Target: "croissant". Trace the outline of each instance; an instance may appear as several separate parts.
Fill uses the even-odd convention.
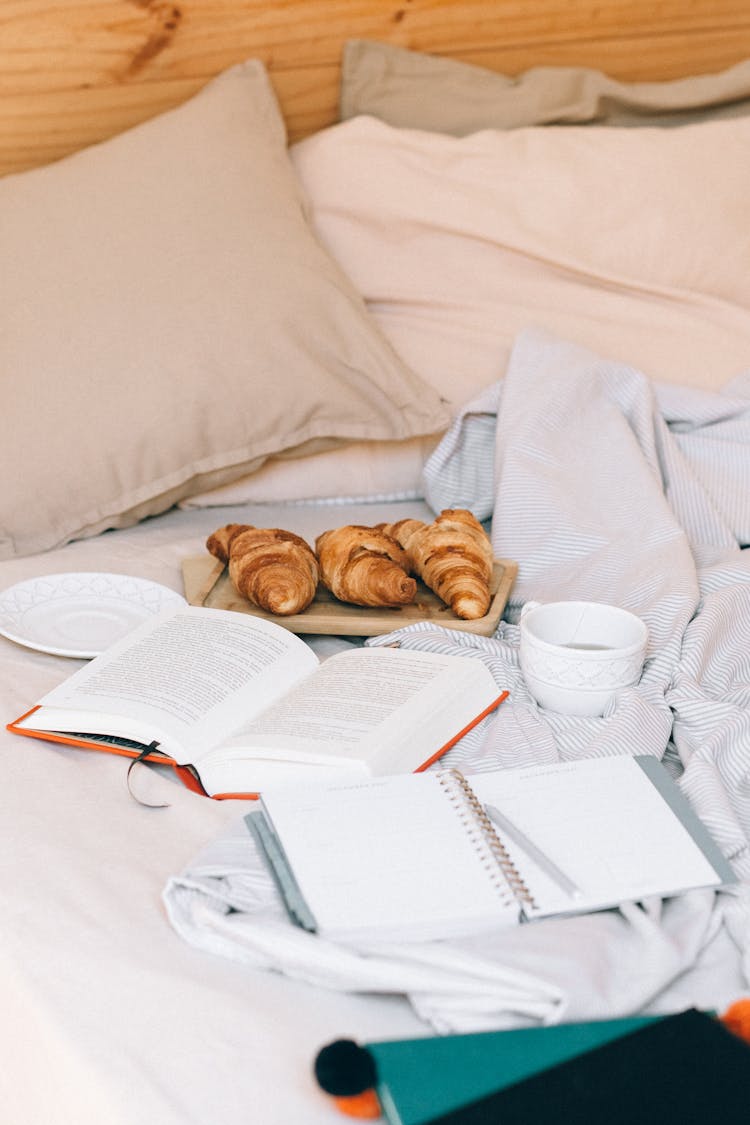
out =
[[[299,613],[307,608],[313,599],[319,579],[319,567],[314,553],[305,540],[293,533],[282,529],[259,529],[251,525],[229,524],[219,529],[207,538],[206,545],[209,552],[228,565],[230,579],[238,592],[255,605],[271,613],[283,616]]]
[[[445,509],[430,525],[418,520],[405,519],[392,524],[379,524],[379,528],[394,537],[407,552],[413,570],[461,619],[475,619],[486,615],[490,602],[490,582],[492,574],[493,556],[490,540],[479,522],[467,509]]]
[[[323,584],[340,600],[363,606],[394,607],[410,603],[416,594],[416,580],[409,575],[409,563],[407,555],[395,539],[374,528],[356,525],[348,525],[321,533],[315,544]]]

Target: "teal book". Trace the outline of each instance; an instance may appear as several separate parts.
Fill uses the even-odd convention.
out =
[[[374,1059],[378,1077],[377,1091],[388,1125],[426,1125],[438,1117],[645,1027],[660,1017],[638,1017],[512,1030],[368,1043],[367,1050]]]

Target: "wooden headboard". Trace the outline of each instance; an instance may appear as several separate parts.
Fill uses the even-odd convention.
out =
[[[217,72],[249,56],[260,57],[270,70],[293,140],[336,120],[340,51],[346,38],[368,38],[472,62],[514,75],[533,65],[592,65],[622,79],[659,80],[719,70],[750,55],[750,4],[745,0],[0,0],[0,175],[50,161],[124,129],[187,98]]]

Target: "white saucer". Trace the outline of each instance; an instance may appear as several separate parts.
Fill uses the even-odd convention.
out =
[[[151,615],[171,607],[186,604],[185,599],[173,590],[149,580],[112,573],[83,572],[55,574],[21,581],[0,593],[0,634],[27,647],[51,654],[86,659],[93,658]]]

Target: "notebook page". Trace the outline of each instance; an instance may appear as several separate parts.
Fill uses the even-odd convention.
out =
[[[436,774],[424,773],[363,781],[272,790],[263,796],[262,805],[283,847],[303,897],[315,917],[320,934],[373,940],[427,940],[471,933],[500,924],[515,924],[519,911],[494,869],[483,866],[477,852],[478,842],[467,831]]]
[[[717,872],[633,757],[621,756],[519,768],[467,778],[481,801],[494,804],[581,889],[581,896],[573,899],[531,861],[516,842],[504,841],[518,869],[535,898],[541,914],[596,909],[651,895],[664,896],[694,887],[717,885],[721,882]]]

